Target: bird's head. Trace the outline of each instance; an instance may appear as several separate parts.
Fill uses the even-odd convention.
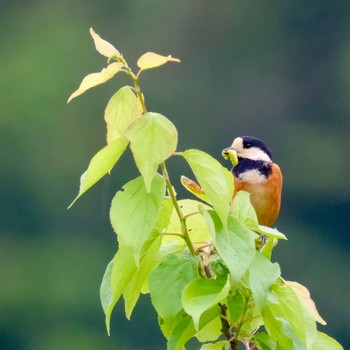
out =
[[[222,154],[225,159],[229,159],[234,166],[238,165],[239,160],[247,159],[255,161],[261,161],[271,163],[272,161],[272,157],[271,150],[260,140],[254,137],[248,136],[242,136],[234,139],[234,140],[231,146],[223,150]]]

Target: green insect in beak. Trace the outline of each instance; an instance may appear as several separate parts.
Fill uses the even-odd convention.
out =
[[[232,147],[228,147],[230,148],[227,148],[222,151],[222,155],[225,159],[229,159],[233,165],[234,166],[236,166],[238,163],[238,158],[236,150]]]

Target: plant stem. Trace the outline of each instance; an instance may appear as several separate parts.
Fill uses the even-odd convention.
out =
[[[135,91],[139,100],[140,101],[143,113],[146,113],[147,111],[146,105],[145,104],[145,100],[140,87],[138,75],[135,75],[127,64],[127,63],[123,57],[119,57],[118,60],[119,61],[124,65],[126,73],[130,76],[133,81],[135,89]]]
[[[133,76],[133,79],[136,93],[138,97],[142,107],[143,113],[146,113],[147,111],[147,109],[145,103],[144,97],[141,91],[138,78],[139,77]]]
[[[182,235],[180,235],[185,241],[192,256],[196,255],[193,245],[190,239],[186,223],[186,219],[183,215],[181,211],[177,201],[175,192],[171,183],[166,167],[165,162],[160,163],[164,178],[165,179],[168,192],[171,198],[178,216],[181,223]],[[126,72],[130,76],[134,83],[135,91],[140,102],[142,107],[143,113],[147,113],[147,110],[143,94],[142,93],[139,82],[139,72],[136,76],[127,64],[123,57],[119,58],[119,59],[124,65]]]
[[[230,347],[230,350],[238,350],[238,343],[236,337],[235,337],[231,326],[227,317],[227,308],[226,304],[218,303],[218,307],[219,306],[221,310],[221,314],[220,319],[222,328],[221,329],[222,334],[224,335],[229,343]],[[208,266],[204,268],[204,270],[208,279],[209,277],[209,279],[213,277],[211,272]]]
[[[164,161],[160,166],[162,170],[163,176],[165,180],[168,192],[171,198],[178,216],[181,224],[182,235],[181,236],[184,240],[185,241],[192,256],[196,255],[193,245],[190,239],[186,223],[186,221],[182,213],[176,198],[175,192],[171,183],[165,163]]]
[[[238,350],[238,343],[233,333],[229,323],[227,319],[227,306],[224,304],[218,303],[220,304],[218,304],[221,309],[221,314],[222,316],[220,318],[222,326],[221,331],[222,333],[226,338],[229,343],[230,347],[230,350]]]

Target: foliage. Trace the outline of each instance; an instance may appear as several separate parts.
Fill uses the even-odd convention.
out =
[[[152,302],[158,314],[160,328],[168,341],[168,350],[182,350],[191,338],[196,337],[202,344],[201,349],[206,350],[238,349],[238,344],[243,343],[246,349],[275,350],[280,349],[342,349],[341,345],[323,333],[317,331],[316,322],[326,324],[318,313],[307,289],[296,282],[289,282],[282,279],[279,264],[271,262],[272,251],[279,241],[287,238],[275,229],[259,225],[257,217],[246,192],[239,192],[233,199],[234,185],[232,173],[209,155],[199,150],[191,149],[181,152],[177,152],[177,130],[173,123],[163,115],[147,111],[144,96],[140,88],[139,79],[142,72],[172,62],[179,62],[178,59],[149,52],[141,56],[137,62],[139,70],[136,74],[132,71],[121,53],[91,29],[97,51],[108,59],[107,67],[84,78],[78,89],[70,97],[68,102],[91,88],[107,81],[120,72],[126,73],[132,80],[133,86],[122,87],[109,101],[105,113],[107,132],[107,145],[92,158],[87,170],[82,176],[78,198],[112,169],[129,146],[141,176],[128,182],[114,197],[110,211],[111,223],[117,235],[119,246],[117,253],[108,265],[103,278],[100,292],[108,333],[110,333],[110,317],[116,303],[123,295],[126,315],[129,319],[141,293],[150,293]],[[181,181],[185,188],[200,200],[188,199],[178,200],[167,170],[166,161],[171,157],[182,157],[194,174],[196,181],[183,176]]]

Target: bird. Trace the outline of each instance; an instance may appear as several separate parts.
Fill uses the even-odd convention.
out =
[[[272,154],[270,148],[259,139],[251,136],[241,136],[235,138],[230,147],[223,149],[222,154],[225,159],[230,159],[233,165],[232,171],[234,178],[234,191],[233,198],[240,190],[247,191],[250,195],[250,201],[256,212],[259,225],[272,226],[276,220],[279,214],[281,204],[281,200],[283,177],[279,166],[272,161]]]

